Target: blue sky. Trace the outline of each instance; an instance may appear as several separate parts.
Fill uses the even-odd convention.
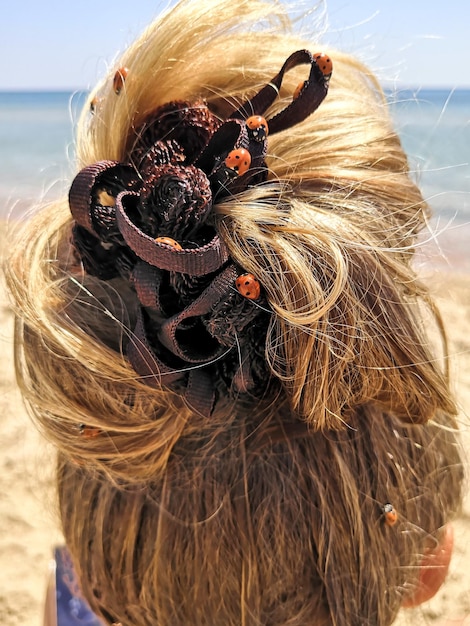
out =
[[[66,0],[24,0],[8,3],[8,9],[2,12],[2,31],[0,39],[0,57],[3,61],[0,76],[0,90],[19,89],[66,89],[89,88],[104,72],[106,66],[145,26],[168,3],[164,0],[81,0],[73,3]],[[385,84],[408,85],[416,87],[470,87],[470,3],[466,0],[384,0],[372,2],[364,0],[325,0],[329,29],[323,40],[349,52],[354,52],[374,69]],[[315,3],[310,0],[304,0],[305,7]]]

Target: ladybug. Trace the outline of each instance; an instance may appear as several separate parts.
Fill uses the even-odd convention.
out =
[[[128,75],[129,70],[125,67],[120,67],[116,72],[114,76],[113,83],[113,88],[116,95],[119,95],[122,90],[125,81]]]
[[[331,76],[333,68],[332,62],[329,56],[324,53],[315,53],[313,57],[318,67],[323,74],[326,79],[327,79]]]
[[[90,109],[91,113],[95,113],[96,110],[100,102],[100,98],[99,98],[96,96],[92,98],[92,99],[90,102]]]
[[[304,88],[306,88],[308,84],[308,81],[301,81],[297,86],[293,94],[293,100],[296,100],[300,95]]]
[[[392,504],[388,503],[383,506],[383,512],[385,517],[385,521],[386,525],[390,526],[394,526],[396,523],[398,519],[398,515],[395,509]]]
[[[248,299],[255,300],[259,298],[261,290],[260,284],[253,274],[249,273],[246,273],[241,275],[236,279],[235,284],[237,289],[242,296]]]
[[[111,207],[115,206],[116,202],[114,197],[105,189],[101,188],[97,190],[96,194],[98,203],[103,206]]]
[[[241,176],[249,169],[251,162],[251,156],[248,150],[241,148],[230,151],[225,160],[225,164],[227,168],[234,170],[237,174]]]
[[[155,240],[156,242],[165,244],[172,247],[173,249],[178,250],[182,250],[183,248],[182,247],[178,242],[171,238],[166,236],[160,236],[162,237],[157,237]]]
[[[95,438],[101,434],[101,430],[95,427],[88,426],[84,424],[80,424],[79,427],[80,435],[87,439],[90,439]]]
[[[269,130],[268,125],[264,117],[259,115],[255,115],[250,117],[246,120],[246,124],[250,135],[254,140],[260,142],[264,140],[268,136]]]
[[[75,457],[71,457],[70,459],[73,464],[77,467],[80,468],[84,467],[85,463],[82,460]]]

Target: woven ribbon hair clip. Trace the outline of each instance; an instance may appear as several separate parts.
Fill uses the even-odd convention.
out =
[[[125,162],[101,161],[83,169],[73,181],[69,195],[70,209],[75,221],[73,242],[86,272],[105,280],[120,277],[130,281],[140,304],[135,328],[127,348],[127,356],[135,371],[150,385],[167,386],[181,394],[193,409],[205,415],[210,415],[218,393],[257,393],[265,387],[270,377],[264,358],[264,345],[270,314],[263,302],[262,289],[256,278],[234,264],[216,229],[211,209],[220,199],[243,191],[267,179],[266,157],[268,136],[286,129],[304,120],[321,104],[327,93],[332,64],[326,55],[300,50],[290,56],[273,80],[223,122],[216,118],[202,102],[174,101],[159,107],[137,132],[137,138]],[[267,121],[262,116],[277,97],[286,72],[301,64],[310,65],[309,77],[299,86],[292,102],[282,111]],[[131,70],[118,70],[121,81],[131,75]]]

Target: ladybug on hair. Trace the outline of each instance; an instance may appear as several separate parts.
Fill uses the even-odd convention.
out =
[[[84,424],[80,424],[78,428],[79,430],[80,436],[81,436],[86,439],[93,439],[99,436],[102,432],[99,428],[91,426]]]
[[[395,525],[398,519],[398,515],[396,510],[393,506],[392,504],[388,503],[383,506],[383,511],[386,525],[391,527]]]
[[[253,274],[249,273],[246,273],[241,275],[236,279],[235,284],[237,289],[242,296],[248,299],[257,300],[260,296],[261,291],[261,287],[259,282]]]
[[[113,79],[113,89],[116,95],[120,94],[124,86],[125,81],[127,78],[129,71],[127,67],[120,67],[116,72]]]

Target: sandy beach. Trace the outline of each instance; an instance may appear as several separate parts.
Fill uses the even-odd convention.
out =
[[[0,369],[1,409],[0,432],[0,613],[2,626],[42,626],[42,608],[52,547],[61,541],[61,534],[57,523],[53,479],[54,453],[35,430],[22,403],[14,378],[13,343],[13,315],[2,283],[0,298],[0,332],[1,358]],[[443,239],[444,253],[448,251],[449,261],[442,261],[437,249],[427,248],[425,258],[419,261],[422,272],[431,285],[448,327],[454,385],[461,411],[460,418],[464,448],[470,449],[469,414],[470,410],[470,256],[465,250],[469,227],[449,232]],[[404,611],[396,623],[400,625],[436,625],[442,623],[443,618],[453,619],[470,614],[470,577],[467,572],[470,559],[470,499],[467,498],[462,515],[455,523],[456,547],[447,583],[433,600],[417,611]],[[0,229],[0,249],[5,250],[5,227]]]

